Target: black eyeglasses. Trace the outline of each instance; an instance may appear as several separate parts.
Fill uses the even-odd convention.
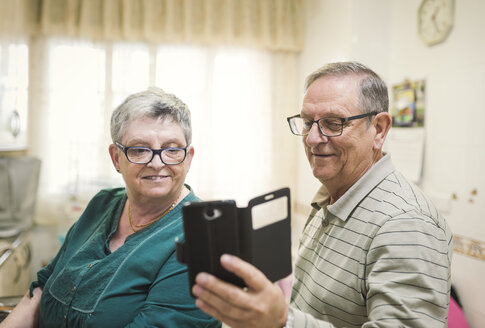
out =
[[[317,120],[313,120],[305,118],[300,117],[300,114],[295,115],[287,118],[288,123],[290,127],[292,133],[299,136],[304,136],[308,135],[314,123],[317,123],[320,131],[324,136],[330,137],[334,137],[342,135],[344,124],[347,122],[354,120],[359,119],[378,114],[379,113],[374,111],[369,113],[353,116],[345,118],[337,117],[329,117],[321,118]]]
[[[175,147],[171,147],[155,150],[150,148],[144,147],[128,147],[124,146],[119,143],[115,142],[116,146],[123,151],[126,157],[131,163],[138,164],[146,164],[150,163],[153,159],[155,155],[159,155],[162,162],[167,165],[176,165],[181,163],[185,160],[188,146],[184,148]]]

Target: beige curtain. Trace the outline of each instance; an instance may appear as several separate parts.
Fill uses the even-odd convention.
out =
[[[29,34],[49,36],[77,37],[95,40],[118,40],[141,41],[153,43],[169,42],[208,45],[219,44],[256,47],[273,50],[301,51],[303,42],[303,0],[0,0],[0,36],[22,35]]]

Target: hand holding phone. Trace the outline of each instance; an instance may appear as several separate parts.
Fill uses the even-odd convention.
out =
[[[195,276],[200,272],[208,272],[228,282],[241,287],[245,286],[244,282],[237,276],[223,268],[220,263],[220,256],[225,253],[235,255],[257,267],[272,281],[281,279],[291,274],[291,230],[290,197],[288,187],[254,198],[249,202],[248,207],[239,208],[233,200],[225,200],[185,203],[182,208],[184,224],[185,242],[177,242],[177,257],[179,261],[188,265],[190,289],[195,281]]]

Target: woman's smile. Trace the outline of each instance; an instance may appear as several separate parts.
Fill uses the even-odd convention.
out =
[[[142,177],[142,179],[151,180],[155,181],[155,180],[159,181],[157,180],[163,180],[169,177],[168,175],[148,175],[150,176],[146,176]]]

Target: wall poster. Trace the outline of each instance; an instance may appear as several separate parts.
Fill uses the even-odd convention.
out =
[[[392,93],[391,112],[393,123],[385,144],[384,148],[386,152],[390,152],[394,163],[399,170],[408,178],[415,183],[419,184],[422,178],[424,157],[425,130],[424,126],[425,106],[425,80],[420,80],[412,81],[406,80],[404,82],[392,86]]]
[[[425,80],[409,81],[407,80],[400,84],[393,85],[392,90],[393,101],[391,114],[393,118],[393,126],[404,127],[422,127],[424,124],[425,102]]]

